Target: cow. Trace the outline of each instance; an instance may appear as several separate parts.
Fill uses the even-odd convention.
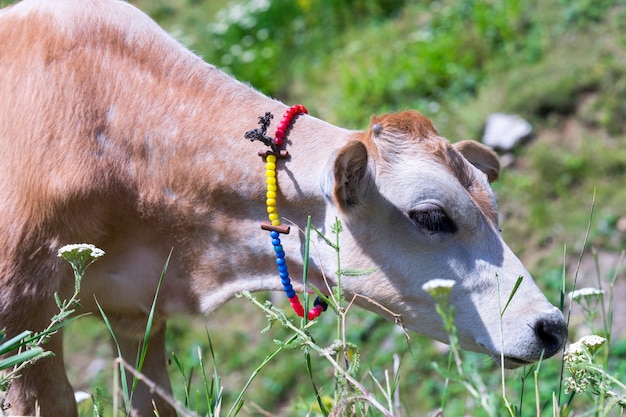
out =
[[[241,291],[282,290],[269,238],[259,225],[267,219],[265,167],[257,152],[265,145],[244,139],[244,133],[258,126],[260,116],[271,113],[267,134],[271,136],[288,106],[239,82],[183,47],[141,11],[121,0],[25,0],[0,11],[0,325],[10,337],[23,330],[42,330],[58,310],[53,296],[67,297],[73,291],[73,277],[67,264],[56,256],[59,248],[68,243],[91,242],[107,254],[90,268],[82,284],[82,312],[97,312],[96,298],[111,322],[124,358],[133,363],[164,263],[173,250],[160,293],[143,370],[148,378],[169,391],[164,344],[167,317],[173,314],[208,314]],[[499,174],[497,155],[476,141],[452,143],[439,135],[429,119],[413,110],[372,117],[367,130],[342,129],[307,114],[297,115],[284,137],[288,157],[276,161],[277,205],[282,218],[304,226],[308,217],[326,235],[338,218],[345,229],[340,235],[342,264],[359,269],[375,269],[369,276],[342,277],[342,289],[361,306],[389,318],[400,317],[407,328],[436,340],[448,340],[432,298],[422,285],[435,278],[455,281],[449,300],[454,309],[461,347],[487,354],[509,369],[557,354],[566,341],[567,329],[562,313],[550,303],[500,235],[496,204],[490,184]],[[65,373],[61,331],[46,346],[56,354],[26,369],[8,390],[9,414],[31,415],[38,404],[44,416],[77,416],[73,392]],[[309,283],[322,289],[335,282],[335,251],[314,235],[318,253],[309,262]],[[302,273],[305,239],[301,233],[282,234],[282,242],[292,277]],[[152,415],[152,399],[161,416],[175,415],[172,409],[141,383],[134,397],[134,415]],[[524,277],[502,318],[498,299],[507,300],[519,277]],[[294,280],[294,291],[306,290]]]

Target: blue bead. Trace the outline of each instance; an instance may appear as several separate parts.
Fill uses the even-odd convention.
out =
[[[316,297],[314,301],[314,306],[321,305],[324,311],[326,311],[328,307],[328,304],[324,301],[322,300],[318,297]]]
[[[276,231],[271,231],[270,234],[271,238],[275,239],[279,238],[279,233]]]
[[[292,291],[293,289],[291,284],[290,283],[288,284],[283,286],[283,287],[285,291],[285,292]]]
[[[282,279],[281,282],[283,286],[288,285],[292,284],[291,283],[290,278],[285,278],[287,279]]]
[[[279,274],[282,273],[287,274],[288,277],[288,268],[286,264],[285,262],[284,264],[284,259],[281,260],[283,260],[283,264],[278,264],[278,260],[277,259],[278,269],[277,267]]]
[[[272,239],[272,245],[275,246],[281,245],[281,240],[277,238],[276,239]]]
[[[291,299],[292,298],[296,295],[295,291],[291,290],[292,291],[286,291],[287,298]]]
[[[279,258],[284,258],[285,256],[285,252],[283,251],[279,251],[281,252],[276,252],[276,257]]]
[[[289,275],[287,271],[280,271],[279,269],[279,275],[281,279],[289,279]]]
[[[276,263],[279,267],[285,265],[286,263],[285,259],[283,258],[277,258],[276,261]]]
[[[283,249],[282,245],[276,245],[275,247],[274,245],[274,250],[277,252],[283,251]]]

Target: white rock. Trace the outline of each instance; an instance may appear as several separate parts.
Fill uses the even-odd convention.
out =
[[[76,403],[80,403],[89,399],[91,399],[91,395],[88,393],[84,391],[78,391],[74,393]]]
[[[482,142],[486,145],[492,148],[504,151],[510,151],[522,140],[530,136],[532,132],[532,127],[529,122],[519,116],[499,113],[493,113],[487,119]]]

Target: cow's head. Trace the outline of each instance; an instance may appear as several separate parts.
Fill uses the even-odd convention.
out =
[[[454,308],[461,346],[467,349],[487,353],[499,360],[502,352],[506,367],[521,366],[555,354],[565,343],[567,331],[562,313],[549,302],[535,284],[529,273],[503,240],[499,229],[496,203],[489,183],[497,178],[499,169],[497,157],[491,150],[476,142],[465,141],[453,145],[438,135],[429,120],[417,112],[404,112],[373,119],[369,131],[361,138],[346,145],[335,155],[332,185],[327,191],[343,222],[345,230],[342,234],[342,261],[345,266],[364,268],[377,267],[377,272],[371,275],[343,278],[342,285],[348,292],[371,298],[375,304],[358,297],[357,302],[369,309],[377,310],[375,302],[402,316],[407,328],[442,341],[449,340],[434,306],[434,300],[421,286],[430,280],[443,279],[456,281],[449,299]],[[524,277],[505,313],[500,314],[520,277]]]

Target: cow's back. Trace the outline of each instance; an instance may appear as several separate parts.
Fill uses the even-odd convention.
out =
[[[159,81],[166,72],[176,76],[179,70],[200,59],[182,48],[143,13],[123,2],[111,1],[70,0],[35,1],[27,0],[4,10],[0,16],[0,188],[0,252],[16,261],[16,252],[39,251],[42,247],[57,246],[79,234],[83,239],[97,240],[102,207],[97,201],[115,195],[120,198],[133,187],[132,181],[122,170],[129,170],[125,147],[132,148],[131,133],[115,126],[141,128],[141,122],[149,117],[150,84],[144,81],[147,73]]]

